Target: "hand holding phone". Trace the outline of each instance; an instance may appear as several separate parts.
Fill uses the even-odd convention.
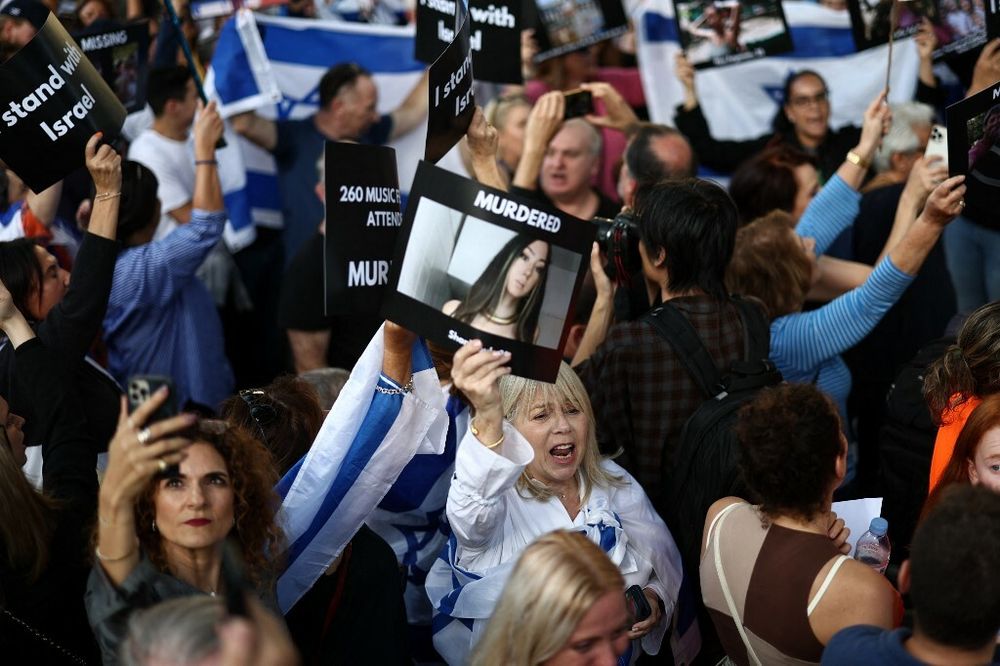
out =
[[[594,113],[593,98],[592,94],[589,90],[578,89],[564,93],[565,101],[565,106],[564,119],[569,119],[589,115]]]
[[[645,620],[651,615],[652,610],[642,588],[638,585],[633,585],[625,591],[626,602],[630,620],[630,626]]]

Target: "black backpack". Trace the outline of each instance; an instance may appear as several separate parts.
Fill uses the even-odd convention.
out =
[[[668,524],[681,552],[686,568],[696,581],[704,521],[710,505],[725,496],[733,495],[746,497],[746,490],[738,470],[739,446],[733,427],[739,408],[749,401],[763,388],[779,384],[782,380],[781,374],[769,359],[769,324],[760,306],[738,297],[732,297],[744,330],[744,360],[732,362],[725,374],[720,373],[693,326],[683,314],[668,302],[643,316],[668,342],[706,398],[684,424],[673,460],[665,454],[662,463],[664,488],[659,494],[659,512]]]

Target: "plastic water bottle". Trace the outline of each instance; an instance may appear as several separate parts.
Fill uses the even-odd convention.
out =
[[[884,575],[889,562],[891,546],[887,535],[888,523],[883,517],[876,517],[871,520],[869,530],[861,536],[857,543],[854,556],[855,559],[871,567],[880,573]]]

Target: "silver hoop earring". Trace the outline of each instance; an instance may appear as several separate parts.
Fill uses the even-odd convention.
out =
[[[151,524],[153,533],[154,532],[157,532],[157,526],[155,520],[156,519],[153,519]]]

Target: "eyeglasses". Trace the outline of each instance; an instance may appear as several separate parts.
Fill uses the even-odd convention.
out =
[[[238,392],[239,396],[249,408],[251,416],[257,425],[262,437],[262,443],[267,444],[267,437],[263,427],[273,422],[276,416],[276,411],[273,405],[267,401],[267,393],[261,389],[245,389]]]
[[[829,99],[829,94],[827,90],[824,90],[812,96],[802,96],[792,97],[788,100],[790,105],[797,108],[804,108],[815,105],[822,105],[828,103]]]

